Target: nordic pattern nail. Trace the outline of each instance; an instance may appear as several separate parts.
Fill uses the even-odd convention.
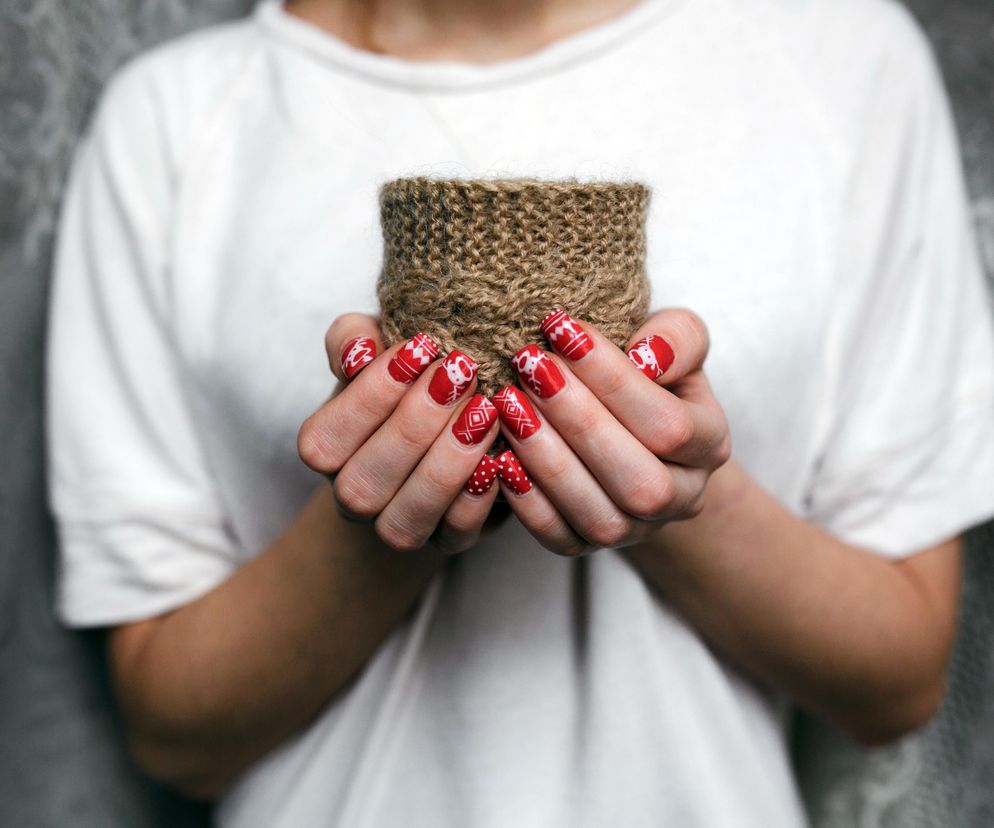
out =
[[[499,412],[501,419],[517,439],[524,439],[532,435],[539,429],[541,422],[527,397],[516,386],[507,386],[494,395],[493,402]]]
[[[487,493],[493,484],[498,474],[498,463],[488,455],[483,455],[473,474],[464,486],[464,490],[471,495],[480,496]]]
[[[370,337],[360,336],[352,339],[346,343],[341,352],[340,360],[343,373],[346,379],[351,379],[368,364],[374,360],[376,350],[374,341]]]
[[[527,345],[515,354],[512,362],[523,382],[540,397],[549,398],[566,385],[563,375],[549,354],[542,350],[537,345]]]
[[[661,337],[650,335],[637,342],[627,353],[628,357],[644,375],[653,380],[661,376],[670,366],[674,359],[674,354],[669,344]]]
[[[497,411],[494,405],[488,398],[481,394],[475,394],[461,412],[459,416],[453,424],[452,431],[456,438],[465,445],[479,444],[486,436],[497,417]]]
[[[476,376],[478,368],[477,363],[470,357],[455,349],[447,355],[430,380],[428,390],[432,398],[441,405],[452,405],[471,384]]]
[[[510,449],[500,454],[497,460],[498,473],[502,481],[516,494],[524,494],[531,490],[533,484],[515,454]]]
[[[540,324],[540,329],[557,353],[573,361],[579,360],[593,349],[594,343],[579,324],[561,309],[555,309],[546,315]]]
[[[394,355],[388,366],[389,373],[396,380],[405,384],[411,384],[427,367],[437,356],[439,352],[438,346],[427,334],[419,333],[406,342],[404,346]]]

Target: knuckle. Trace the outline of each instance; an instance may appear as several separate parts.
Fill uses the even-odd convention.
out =
[[[440,497],[454,494],[461,481],[452,478],[450,474],[446,474],[446,469],[429,461],[423,463],[417,472],[421,478],[421,487],[432,500],[437,502]]]
[[[412,552],[421,548],[425,540],[412,533],[409,529],[398,525],[393,521],[380,521],[376,523],[375,528],[377,535],[383,543],[393,550],[399,552]]]
[[[727,429],[719,440],[714,452],[715,468],[722,466],[730,460],[732,455],[732,441],[729,433]]]
[[[568,425],[563,427],[568,430],[567,441],[575,441],[582,442],[590,439],[596,432],[599,422],[596,411],[591,408],[583,406],[578,408],[570,417]]]
[[[373,519],[379,511],[379,506],[370,487],[363,484],[356,475],[345,472],[337,476],[333,483],[333,492],[340,507],[350,514],[362,519]]]
[[[424,423],[418,418],[401,413],[395,418],[393,432],[395,439],[399,445],[398,449],[402,456],[421,456],[434,436],[427,433]]]
[[[664,512],[671,504],[673,497],[673,484],[671,476],[661,471],[634,485],[626,495],[623,506],[627,512],[638,517],[653,518]]]
[[[628,535],[630,530],[630,521],[619,513],[615,513],[599,517],[591,522],[585,535],[590,542],[599,547],[609,548],[620,545]]]
[[[297,447],[298,455],[303,463],[314,471],[326,474],[333,474],[338,472],[341,466],[335,441],[331,440],[329,431],[321,426],[313,416],[304,421],[298,432],[297,441]]]
[[[665,457],[676,453],[690,445],[695,437],[695,425],[693,419],[685,411],[675,408],[662,419],[654,443],[654,453],[658,456]]]
[[[585,543],[580,539],[573,539],[557,546],[554,550],[550,550],[561,557],[574,558],[586,555],[590,548],[589,544]]]

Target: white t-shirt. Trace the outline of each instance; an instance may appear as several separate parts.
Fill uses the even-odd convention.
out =
[[[71,626],[107,625],[145,618],[197,599],[276,539],[321,482],[296,456],[296,431],[332,388],[322,338],[333,317],[347,310],[374,311],[380,244],[376,190],[385,179],[409,175],[637,179],[652,186],[647,263],[656,306],[683,305],[698,311],[713,335],[707,373],[730,421],[737,460],[787,508],[850,542],[894,559],[918,551],[994,514],[994,340],[946,97],[929,47],[907,12],[891,0],[646,0],[621,16],[522,58],[485,66],[400,60],[357,51],[265,0],[251,19],[186,36],[134,60],[111,82],[72,171],[57,257],[48,359],[51,502],[61,539],[58,613]],[[618,553],[605,549],[581,560],[554,557],[511,520],[490,541],[452,560],[355,681],[309,728],[251,768],[223,799],[216,818],[231,828],[455,826],[797,826],[805,823],[785,745],[786,702],[720,659]]]

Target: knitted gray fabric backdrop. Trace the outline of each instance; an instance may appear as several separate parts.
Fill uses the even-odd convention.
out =
[[[45,509],[41,423],[43,326],[53,222],[69,155],[99,88],[113,67],[138,49],[179,32],[247,12],[249,0],[7,0],[0,8],[0,364],[0,649],[0,826],[102,828],[203,824],[204,811],[173,798],[142,779],[127,762],[99,660],[100,640],[60,630],[50,611],[54,535]],[[989,526],[972,535],[968,557],[963,624],[952,666],[950,692],[940,715],[925,731],[882,751],[860,752],[828,728],[802,717],[795,742],[798,767],[815,825],[917,828],[994,825],[994,561],[994,531]],[[988,274],[994,277],[994,8],[988,0],[913,0],[911,4],[934,39],[954,101]]]

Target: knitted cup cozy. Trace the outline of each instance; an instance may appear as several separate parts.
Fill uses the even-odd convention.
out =
[[[590,322],[621,348],[648,312],[649,288],[644,269],[645,247],[644,223],[650,191],[638,183],[589,183],[518,180],[443,180],[416,178],[395,180],[384,185],[379,195],[385,252],[378,287],[383,339],[387,346],[421,332],[431,335],[446,352],[457,348],[478,360],[478,390],[488,396],[517,380],[510,358],[524,345],[544,341],[538,325],[549,310],[559,306],[581,322]]]

